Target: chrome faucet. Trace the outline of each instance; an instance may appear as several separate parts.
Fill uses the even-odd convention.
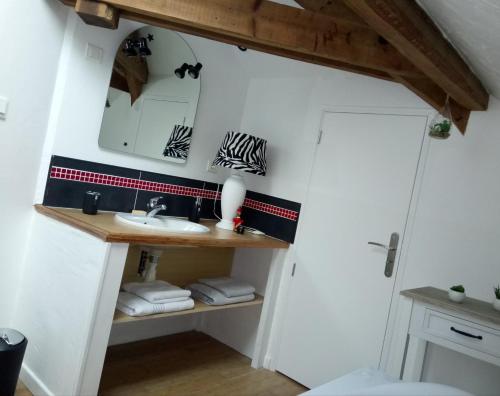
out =
[[[166,199],[162,196],[158,196],[160,197],[155,197],[150,199],[146,206],[147,206],[147,217],[153,217],[159,212],[167,209]]]

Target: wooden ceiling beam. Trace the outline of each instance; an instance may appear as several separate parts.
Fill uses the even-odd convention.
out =
[[[113,67],[113,71],[110,85],[125,92],[129,92],[131,97],[131,106],[140,97],[144,85],[148,82],[149,72],[146,59],[136,56],[128,57],[120,50],[123,45],[123,41],[122,44],[118,50]],[[124,85],[126,85],[126,89],[122,89]]]
[[[305,10],[290,7],[265,0],[106,0],[97,3],[89,1],[84,2],[104,5],[116,15],[143,23],[187,33],[276,55],[387,80],[397,81],[409,88],[437,110],[442,111],[448,96],[453,97],[449,101],[454,123],[463,134],[471,110],[483,110],[487,108],[488,94],[460,57],[414,0],[296,0]],[[77,0],[59,0],[67,5],[76,6]],[[95,20],[87,17],[86,22],[94,24]],[[87,5],[90,13],[93,9]]]
[[[321,13],[327,15],[336,19],[340,19],[348,22],[351,24],[366,28],[368,26],[366,22],[357,15],[357,14],[344,4],[342,0],[295,0],[295,2],[307,10]]]
[[[412,91],[437,110],[442,113],[445,109],[446,105],[446,101],[448,96],[445,91],[431,80],[427,78],[415,78],[400,76],[393,76],[395,81],[400,83]],[[465,108],[452,99],[448,99],[448,104],[451,114],[452,122],[463,135],[465,133],[471,111]]]
[[[146,59],[136,56],[128,57],[122,52],[120,47],[117,53],[115,60],[115,64],[126,74],[130,75],[143,84],[147,83],[149,74],[148,67]]]
[[[294,51],[290,51],[270,45],[260,44],[258,46],[251,40],[247,40],[243,38],[237,39],[229,38],[224,34],[220,34],[216,32],[206,32],[192,27],[186,28],[185,24],[180,24],[124,11],[121,13],[121,17],[131,20],[159,27],[199,36],[233,45],[239,45],[251,49],[296,60],[342,70],[385,80],[389,81],[393,81],[393,77],[385,72],[353,65],[329,59],[319,56],[298,54]],[[63,4],[73,7],[75,4],[75,0],[60,0]]]
[[[110,87],[120,90],[127,93],[131,93],[126,79],[114,68],[113,69],[110,82]]]
[[[108,0],[104,2],[119,12],[122,17],[193,34],[255,49],[300,60],[331,66],[371,75],[378,75],[388,79],[390,74],[418,77],[422,75],[419,70],[388,43],[380,40],[380,36],[372,30],[350,23],[348,19],[337,18],[272,2],[267,0],[176,0]],[[73,4],[72,0],[61,0],[66,4]]]
[[[395,76],[394,80],[400,83],[416,94],[427,103],[440,112],[444,110],[446,102],[447,95],[442,88],[437,85],[431,80],[427,78],[409,78],[405,77]]]
[[[133,76],[129,74],[126,74],[125,77],[128,87],[128,90],[130,94],[131,101],[131,105],[132,107],[135,102],[141,95],[144,85],[143,83],[138,80]]]
[[[77,0],[75,4],[75,11],[82,19],[86,24],[93,25],[110,29],[117,29],[119,21],[119,12],[114,8],[104,3],[99,3],[94,1],[82,0]]]
[[[226,35],[215,32],[205,33],[207,32],[199,31],[191,27],[187,29],[183,24],[178,24],[136,14],[127,12],[122,12],[122,16],[127,19],[148,24],[154,26],[160,27],[173,30],[180,32],[192,34],[232,45],[237,45],[263,52],[296,60],[351,72],[385,80],[393,81],[393,77],[385,72],[353,65],[346,63],[324,58],[320,56],[299,54],[294,51],[290,51],[283,48],[278,48],[272,45],[261,44],[257,45],[252,40],[248,40],[243,38],[237,39],[228,38]]]
[[[391,75],[393,80],[400,83],[412,91],[437,110],[443,113],[448,95],[441,87],[425,76],[419,76],[415,77],[398,75]],[[362,19],[345,5],[342,0],[296,0],[301,6],[312,11],[322,12],[334,17],[341,17],[359,25],[366,24]],[[452,99],[448,102],[452,115],[452,120],[462,134],[464,134],[471,111],[465,108]],[[346,8],[350,11],[353,15],[346,12]]]
[[[465,62],[415,0],[343,0],[345,4],[395,47],[403,55],[414,63],[421,71],[446,92],[459,104],[469,110],[487,110],[489,95],[479,80],[473,73]]]
[[[468,123],[470,117],[471,111],[465,108],[454,100],[455,99],[449,98],[449,106],[451,114],[452,121],[462,134],[466,134],[465,133]]]

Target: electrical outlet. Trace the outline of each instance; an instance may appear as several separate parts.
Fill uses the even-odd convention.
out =
[[[214,167],[212,164],[212,161],[208,160],[207,162],[206,171],[210,173],[217,173],[217,169],[215,165]]]
[[[102,62],[103,54],[103,49],[93,44],[89,43],[87,43],[86,50],[86,57],[87,59],[95,62],[100,63]]]

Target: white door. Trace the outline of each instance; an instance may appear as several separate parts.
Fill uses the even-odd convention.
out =
[[[397,266],[397,259],[391,278],[384,275],[387,253],[383,248],[369,245],[370,240],[388,245],[391,234],[397,232],[402,238],[404,230],[426,125],[426,117],[402,115],[344,113],[325,113],[322,126],[323,134],[317,151],[306,202],[296,244],[296,268],[291,282],[282,339],[280,345],[277,369],[288,376],[309,387],[317,386],[358,368],[379,365]]]
[[[98,142],[100,147],[130,153],[134,152],[134,146],[137,133],[138,118],[137,101],[131,108],[131,103],[130,94],[110,87],[108,93],[107,99],[111,107],[105,107]]]
[[[184,125],[184,124],[189,103],[180,101],[144,98],[142,105],[142,110],[137,132],[134,153],[159,159],[166,159],[163,155],[163,151],[175,125]]]

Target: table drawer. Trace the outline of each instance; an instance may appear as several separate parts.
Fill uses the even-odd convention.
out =
[[[430,309],[426,309],[424,321],[422,330],[426,333],[446,340],[496,357],[500,357],[500,332],[488,327],[449,315]]]

